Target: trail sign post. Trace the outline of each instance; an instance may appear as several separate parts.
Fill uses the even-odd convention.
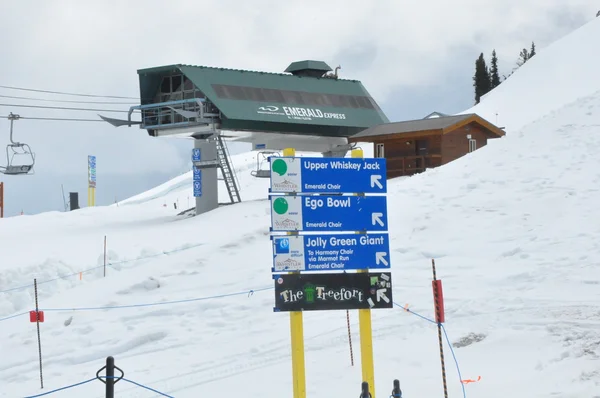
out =
[[[388,231],[386,165],[385,159],[363,159],[361,150],[352,150],[352,158],[313,158],[295,157],[294,149],[286,149],[283,157],[270,157],[270,183],[271,233],[273,253],[273,276],[275,287],[275,312],[290,312],[294,398],[306,398],[304,359],[302,311],[358,309],[361,339],[361,356],[363,381],[372,386],[370,395],[374,398],[374,374],[370,309],[393,307],[391,272],[374,272],[373,269],[390,269],[391,265]]]

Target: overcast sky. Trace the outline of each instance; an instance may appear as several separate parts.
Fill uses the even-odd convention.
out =
[[[594,18],[600,6],[591,0],[370,0],[288,1],[196,0],[192,1],[118,0],[92,2],[60,0],[37,3],[0,0],[0,85],[36,89],[102,95],[135,97],[139,95],[137,69],[178,63],[281,72],[293,61],[306,59],[323,60],[333,67],[341,65],[340,77],[361,80],[392,121],[420,118],[433,111],[456,113],[473,106],[472,78],[475,60],[482,51],[488,60],[492,49],[496,49],[502,74],[508,74],[515,65],[520,50],[535,41],[538,50]],[[79,191],[81,205],[86,206],[87,154],[98,156],[96,205],[107,204],[150,188],[189,169],[190,141],[149,138],[140,128],[114,128],[106,123],[20,120],[15,123],[15,139],[28,142],[36,153],[36,175],[25,177],[0,177],[5,183],[6,215],[62,209],[61,183],[66,191]],[[97,118],[96,112],[35,109],[0,105],[0,117],[12,112],[31,117]],[[0,104],[20,104],[128,110],[128,105],[82,104],[19,99],[0,97]],[[64,96],[0,88],[0,96],[15,96],[58,100],[117,101],[121,100]],[[0,118],[0,146],[7,144],[9,122]],[[123,117],[127,114],[101,112],[107,116]],[[231,147],[234,153],[247,147]]]

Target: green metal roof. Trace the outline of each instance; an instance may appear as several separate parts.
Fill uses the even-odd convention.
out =
[[[328,78],[318,78],[288,74],[263,72],[180,64],[138,70],[141,104],[152,103],[159,89],[163,76],[182,73],[222,112],[222,129],[246,130],[288,133],[301,133],[332,136],[349,136],[370,127],[390,122],[360,81]],[[318,61],[301,61],[294,67],[301,67],[301,62],[309,62],[306,66],[319,67],[309,63]]]

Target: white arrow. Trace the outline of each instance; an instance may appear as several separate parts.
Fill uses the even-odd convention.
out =
[[[380,302],[382,298],[386,303],[388,303],[390,302],[389,298],[385,295],[385,293],[387,290],[387,288],[382,288],[384,289],[378,289],[376,294],[377,300],[377,302]]]
[[[384,225],[383,221],[381,220],[381,216],[382,218],[384,214],[382,213],[372,213],[372,225],[374,225],[377,223],[381,226],[383,227]]]
[[[376,184],[378,188],[383,189],[383,185],[379,182],[382,178],[382,176],[380,175],[371,175],[370,180],[371,187],[374,187]]]
[[[389,265],[388,261],[384,258],[387,254],[387,252],[377,252],[375,253],[376,257],[376,264],[379,265],[381,261],[385,266]]]

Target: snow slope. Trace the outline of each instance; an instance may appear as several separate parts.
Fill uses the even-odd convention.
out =
[[[476,113],[493,123],[506,128],[508,133],[515,132],[546,114],[580,98],[593,93],[600,87],[600,73],[598,67],[600,63],[600,52],[596,51],[600,34],[600,19],[596,18],[545,48],[539,50],[533,58],[515,71],[513,75],[492,91],[477,105],[461,113]]]
[[[408,179],[390,181],[390,214],[395,301],[431,318],[430,259],[435,257],[447,300],[447,330],[452,342],[471,340],[472,344],[455,349],[463,379],[483,379],[464,387],[468,397],[598,397],[600,389],[600,247],[596,238],[600,232],[594,204],[600,202],[600,159],[595,155],[600,143],[600,91],[539,119],[520,134],[514,134],[446,166]],[[162,206],[162,198],[125,206],[88,209],[65,214],[54,213],[1,220],[0,235],[15,237],[3,243],[1,291],[37,276],[41,280],[99,264],[103,234],[107,235],[112,260],[154,256],[109,267],[105,279],[100,269],[40,286],[40,307],[47,309],[42,335],[45,391],[92,378],[106,356],[112,354],[129,379],[177,397],[221,396],[240,392],[248,396],[265,396],[291,396],[291,378],[288,315],[273,313],[270,268],[269,216],[265,181],[255,181],[246,173],[239,173],[243,185],[259,187],[246,192],[245,202],[219,209],[198,217],[177,219],[175,209]],[[393,378],[401,378],[405,396],[441,396],[436,326],[399,309],[373,311],[377,394],[389,394]],[[305,313],[308,396],[346,397],[358,394],[360,383],[357,313],[351,314],[355,367],[350,367],[345,312]],[[40,392],[35,328],[25,315],[0,321],[0,348],[4,359],[0,365],[0,397],[17,397]],[[0,294],[2,316],[27,311],[34,305],[30,289]],[[103,386],[97,381],[59,392],[61,397],[102,397]],[[450,396],[463,395],[453,359],[446,345],[446,362]],[[150,397],[155,395],[123,381],[117,388],[120,397]],[[143,307],[100,309],[92,308],[165,302],[230,294],[239,295]],[[170,192],[169,201],[189,195],[189,188]],[[248,165],[255,159],[248,153]]]

